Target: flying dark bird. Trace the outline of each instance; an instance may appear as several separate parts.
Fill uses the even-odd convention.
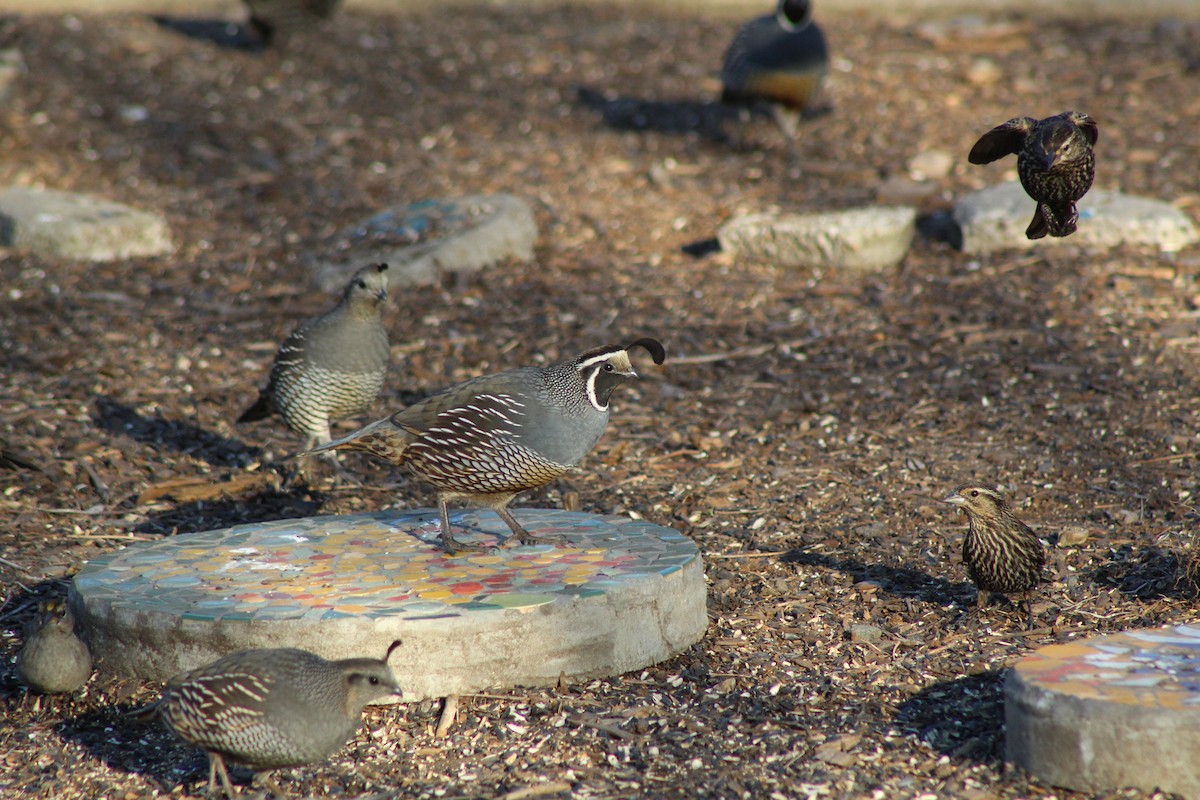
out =
[[[815,109],[829,64],[829,56],[824,34],[813,20],[810,0],[779,0],[775,14],[754,19],[741,27],[728,47],[721,72],[722,102],[750,106],[762,103],[769,104],[777,122],[790,137],[794,138],[801,114]]]
[[[1075,203],[1086,194],[1093,182],[1095,165],[1094,146],[1098,138],[1097,122],[1086,114],[1073,110],[1040,120],[1025,116],[1013,118],[983,135],[970,151],[969,161],[974,164],[986,164],[1010,154],[1016,154],[1018,172],[1022,186],[1037,205],[1033,218],[1025,233],[1030,240],[1046,236],[1063,237],[1076,231],[1078,216]]]
[[[619,385],[637,377],[627,352],[636,346],[647,349],[656,364],[662,364],[666,354],[661,342],[642,337],[626,347],[607,345],[545,367],[526,367],[474,378],[437,393],[404,410],[315,449],[311,453],[340,449],[364,451],[404,468],[436,489],[441,519],[441,543],[449,553],[480,547],[455,540],[448,517],[448,500],[462,500],[494,510],[523,545],[540,541],[519,524],[506,507],[518,493],[548,484],[579,463],[591,451],[607,427],[610,414],[609,398]]]
[[[1024,523],[1016,517],[1003,493],[996,487],[984,484],[967,483],[958,487],[942,501],[962,509],[968,515],[969,527],[963,544],[963,560],[969,576],[978,588],[978,606],[986,605],[989,593],[1025,594],[1029,625],[1032,628],[1032,592],[1041,580],[1045,562],[1045,552],[1036,534]]]

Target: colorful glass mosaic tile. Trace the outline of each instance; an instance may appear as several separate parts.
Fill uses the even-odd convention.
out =
[[[438,546],[439,522],[436,509],[423,509],[273,521],[176,536],[154,542],[140,543],[89,562],[73,579],[84,604],[174,614],[190,620],[316,620],[356,617],[417,618],[480,611],[526,608],[604,594],[628,582],[669,575],[699,558],[697,546],[677,531],[642,521],[546,509],[520,509],[515,512],[531,533],[563,537],[565,544],[509,547],[510,531],[493,511],[462,511],[451,516],[456,538],[468,542],[496,544],[497,548],[450,557]]]
[[[1054,691],[1089,699],[1165,709],[1193,709],[1200,706],[1200,626],[1178,625],[1169,628],[1136,630],[1040,648],[1019,662],[1016,668],[1019,675],[1026,681]]]

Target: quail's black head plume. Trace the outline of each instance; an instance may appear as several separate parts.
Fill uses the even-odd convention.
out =
[[[218,777],[227,796],[234,795],[225,764],[226,760],[260,771],[307,764],[330,757],[356,733],[364,706],[383,698],[403,694],[387,661],[400,642],[395,641],[382,659],[362,658],[328,661],[302,649],[255,649],[236,652],[203,667],[176,676],[169,681],[159,701],[138,712],[138,716],[157,716],[180,738],[205,750],[210,761],[208,792],[212,794]]]
[[[17,658],[16,670],[18,678],[31,689],[45,694],[74,692],[83,686],[91,676],[93,663],[88,648],[75,632],[75,620],[70,608],[61,602],[56,601],[42,605],[40,618],[26,631],[25,643]]]
[[[812,19],[811,0],[779,0],[775,14],[754,19],[740,28],[726,52],[721,73],[723,102],[741,105],[769,104],[780,125],[791,138],[795,136],[800,113],[814,109],[829,66],[828,48],[822,31]]]
[[[637,346],[647,350],[657,365],[665,360],[665,349],[656,339],[642,338],[625,347],[608,345],[546,367],[527,367],[475,378],[446,389],[402,411],[309,452],[343,449],[364,451],[406,468],[436,489],[441,518],[441,542],[450,553],[472,547],[453,538],[447,508],[448,500],[461,500],[495,510],[522,544],[538,542],[506,509],[516,494],[548,484],[579,463],[596,444],[609,423],[609,397],[620,384],[637,377],[627,352]]]
[[[250,26],[259,37],[263,45],[269,45],[277,41],[313,28],[320,22],[332,18],[342,0],[242,0],[250,13],[249,21]]]
[[[389,357],[388,337],[381,318],[382,307],[387,297],[387,264],[380,264],[359,269],[347,285],[341,301],[330,311],[306,322],[289,335],[277,352],[267,387],[261,391],[256,402],[239,417],[238,423],[260,420],[275,412],[282,415],[289,429],[306,437],[305,449],[331,440],[329,423],[370,409],[382,388],[386,375]]]
[[[1078,216],[1075,204],[1090,189],[1094,177],[1095,159],[1093,147],[1098,139],[1097,122],[1085,113],[1069,111],[1041,120],[1023,116],[1012,119],[983,135],[970,151],[969,161],[974,164],[987,164],[1009,154],[1017,154],[1017,167],[1022,187],[1037,204],[1033,219],[1025,233],[1030,240],[1048,235],[1056,237],[1066,236],[1076,231]]]
[[[969,526],[963,548],[963,558],[968,574],[979,590],[979,604],[983,605],[989,592],[1015,594],[1031,592],[1041,580],[1045,562],[1044,549],[1036,534],[1015,516],[1004,494],[995,486],[968,483],[960,486],[942,501],[963,509],[968,514]]]

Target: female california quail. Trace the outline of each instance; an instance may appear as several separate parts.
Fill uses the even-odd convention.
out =
[[[1040,120],[1025,116],[1013,118],[983,135],[968,154],[971,164],[987,164],[1009,154],[1016,154],[1018,174],[1025,192],[1037,202],[1033,218],[1025,233],[1028,239],[1038,239],[1045,236],[1064,237],[1076,231],[1078,216],[1075,203],[1090,189],[1094,178],[1095,156],[1093,147],[1099,138],[1096,120],[1081,112],[1069,111]]]
[[[364,451],[404,467],[436,488],[441,518],[441,542],[448,552],[476,548],[453,538],[448,514],[447,501],[460,500],[494,509],[522,544],[538,541],[508,512],[507,505],[519,492],[543,486],[573,468],[589,453],[605,430],[610,416],[609,399],[618,384],[637,377],[627,352],[634,347],[645,347],[657,365],[665,360],[665,349],[656,339],[642,338],[625,347],[607,345],[546,367],[526,367],[475,378],[446,389],[402,411],[310,452],[343,449]]]
[[[61,600],[43,604],[40,617],[27,629],[25,643],[17,656],[16,671],[18,678],[31,689],[45,694],[74,692],[83,686],[91,676],[93,663],[88,647],[76,634],[74,614]]]
[[[218,776],[226,796],[234,795],[225,764],[226,759],[258,771],[303,765],[330,757],[356,733],[365,706],[384,697],[403,694],[386,660],[401,642],[394,641],[383,659],[357,658],[330,662],[306,650],[288,648],[246,650],[232,653],[208,665],[171,678],[159,700],[139,712],[139,716],[158,716],[178,737],[205,750],[210,761],[208,792],[212,793]]]
[[[792,140],[795,136],[800,114],[815,108],[829,65],[829,55],[824,35],[812,18],[811,0],[779,0],[775,14],[754,19],[741,27],[728,47],[721,72],[722,102],[742,105],[769,104],[779,125]]]
[[[1030,594],[1042,579],[1045,557],[1043,546],[1034,531],[1016,517],[1003,493],[996,487],[982,484],[968,483],[957,488],[942,501],[958,507],[967,513],[969,524],[963,547],[963,560],[969,576],[978,588],[978,603],[980,607],[986,604],[988,593],[1025,594],[1030,626],[1032,626],[1032,607]]]
[[[330,441],[330,422],[369,410],[384,384],[390,355],[387,333],[381,321],[381,308],[387,298],[387,264],[380,264],[359,269],[347,285],[341,301],[330,311],[306,322],[289,335],[277,351],[267,387],[261,391],[255,403],[238,418],[239,423],[261,420],[274,412],[281,414],[290,430],[306,437],[305,449]]]

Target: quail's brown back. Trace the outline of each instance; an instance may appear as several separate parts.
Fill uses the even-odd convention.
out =
[[[61,602],[46,604],[42,611],[42,615],[28,631],[25,643],[17,658],[16,670],[18,678],[30,688],[43,693],[63,693],[76,691],[84,685],[91,676],[93,663],[88,647],[76,633],[74,615]]]

